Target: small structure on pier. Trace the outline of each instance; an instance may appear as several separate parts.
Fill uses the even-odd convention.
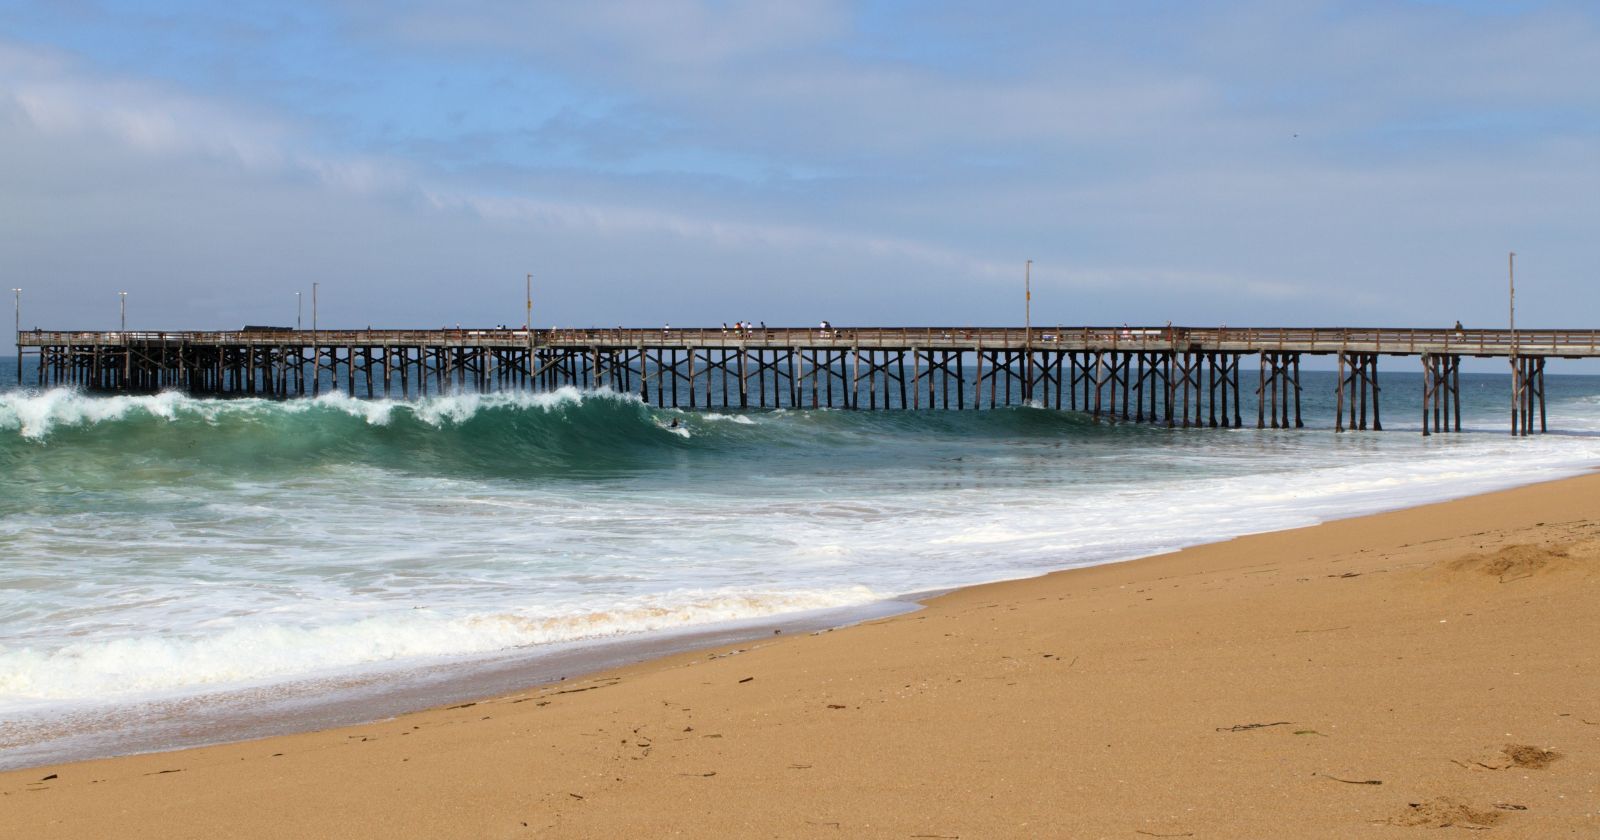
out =
[[[204,395],[285,397],[320,394],[325,383],[349,394],[405,398],[441,393],[607,386],[661,406],[746,408],[975,409],[1023,403],[1170,426],[1240,427],[1244,416],[1243,357],[1259,357],[1255,388],[1257,428],[1302,428],[1300,360],[1307,355],[1337,357],[1335,430],[1380,430],[1379,357],[1420,357],[1423,375],[1422,434],[1461,430],[1459,361],[1463,356],[1508,358],[1513,369],[1512,434],[1545,431],[1544,369],[1548,358],[1600,357],[1600,330],[1564,330],[1044,327],[1025,328],[827,328],[460,330],[300,330],[258,327],[228,332],[101,332],[35,331],[18,335],[18,377],[22,378],[24,352],[35,356],[38,386],[71,385],[104,392],[152,392],[169,389]]]

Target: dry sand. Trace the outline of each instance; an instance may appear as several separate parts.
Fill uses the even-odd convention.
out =
[[[1426,507],[1246,538],[1131,562],[967,589],[930,600],[924,611],[851,628],[669,658],[515,695],[368,725],[185,751],[0,773],[0,838],[428,837],[962,837],[1427,838],[1480,830],[1501,837],[1600,837],[1600,477],[1583,477]]]

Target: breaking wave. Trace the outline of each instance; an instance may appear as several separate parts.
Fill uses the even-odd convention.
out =
[[[501,393],[427,397],[411,401],[354,399],[339,393],[291,401],[198,399],[173,392],[147,396],[90,396],[71,390],[0,393],[0,462],[41,446],[83,458],[99,454],[139,455],[166,465],[186,463],[251,473],[353,463],[426,474],[515,477],[586,476],[675,464],[683,451],[752,455],[768,447],[876,445],[902,431],[937,437],[1139,433],[1144,430],[1096,426],[1078,415],[1021,407],[979,412],[724,411],[700,412],[651,407],[634,395],[569,387],[546,393]]]

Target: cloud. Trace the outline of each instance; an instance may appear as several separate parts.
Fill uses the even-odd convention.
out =
[[[311,279],[341,277],[347,296],[371,301],[354,319],[387,313],[399,323],[411,320],[397,302],[437,295],[438,279],[465,269],[479,277],[531,268],[576,282],[565,299],[583,301],[582,278],[594,269],[642,278],[672,274],[693,296],[670,304],[686,308],[716,295],[731,270],[746,272],[763,258],[876,266],[892,260],[926,275],[984,276],[999,269],[981,258],[911,240],[800,225],[681,213],[648,205],[497,194],[402,161],[320,153],[304,126],[151,83],[102,78],[58,53],[0,46],[0,179],[11,185],[0,199],[0,217],[9,220],[0,272],[28,278],[30,314],[55,324],[76,322],[77,303],[92,296],[96,283],[135,287],[137,301],[170,319],[185,315],[212,326],[252,320],[249,307],[283,295],[270,289],[302,287]],[[470,284],[430,311],[453,306],[458,318],[484,311],[485,297]],[[174,319],[152,324],[145,308],[147,326],[173,328],[187,325]],[[664,254],[678,255],[683,266],[660,265]]]
[[[1548,107],[1567,113],[1600,103],[1600,91],[1585,81],[1600,74],[1600,29],[1592,9],[1552,6],[1531,15],[1488,17],[1442,7],[1284,2],[1165,4],[1130,3],[1123,15],[1054,4],[1010,4],[976,15],[933,2],[874,21],[865,6],[823,2],[727,4],[710,0],[536,4],[472,0],[464,3],[414,3],[394,19],[365,18],[365,26],[403,44],[517,56],[530,71],[569,78],[673,130],[639,137],[640,144],[669,141],[764,156],[781,164],[925,174],[929,166],[1000,160],[1021,166],[1051,155],[1103,157],[1110,151],[1157,153],[1179,144],[1213,155],[1257,152],[1262,141],[1300,133],[1362,146],[1363,155],[1404,153],[1402,145],[1388,141],[1396,130],[1444,129],[1434,143],[1514,133]],[[596,136],[612,124],[600,119]]]
[[[218,106],[194,97],[178,96],[150,85],[130,81],[95,79],[76,74],[71,64],[62,57],[0,43],[0,97],[38,130],[53,135],[91,134],[150,153],[172,155],[200,154],[228,158],[250,167],[282,166],[282,131],[264,122],[233,117],[221,118]]]
[[[414,196],[438,212],[471,214],[496,221],[514,221],[542,228],[584,228],[600,234],[662,233],[719,246],[755,246],[794,249],[813,247],[848,250],[962,267],[981,274],[995,267],[953,251],[915,242],[789,225],[706,218],[638,206],[566,201],[533,197],[507,197],[476,191],[439,177],[423,177],[407,164],[379,158],[320,154],[308,149],[304,130],[260,116],[242,114],[230,106],[146,84],[96,78],[59,56],[0,45],[0,104],[9,104],[30,127],[51,138],[92,138],[151,156],[212,159],[271,177],[310,177],[329,188],[388,197]]]
[[[532,4],[483,0],[461,4],[414,3],[396,18],[363,17],[365,25],[407,44],[477,51],[487,48],[524,58],[532,70],[576,80],[656,122],[672,125],[675,140],[820,167],[910,155],[922,159],[965,147],[973,151],[1022,143],[1091,143],[1134,137],[1186,116],[1197,116],[1220,103],[1220,93],[1203,78],[1111,64],[1046,62],[1000,78],[954,72],[931,63],[894,57],[863,41],[855,9],[838,2],[721,3],[710,0],[673,0],[657,3],[628,0],[580,4]]]
[[[764,64],[784,55],[801,55],[848,32],[852,15],[847,4],[830,0],[755,0],[733,3],[698,0],[596,0],[586,3],[528,3],[511,0],[470,0],[461,4],[411,3],[394,19],[385,11],[368,15],[357,9],[357,16],[409,39],[554,53],[587,65],[648,66],[656,70],[695,73],[751,63]]]
[[[297,25],[236,37],[224,11],[163,21],[160,61],[141,61],[139,38],[115,39],[121,19],[74,20],[0,45],[0,149],[10,157],[0,213],[16,220],[0,263],[103,269],[86,255],[62,255],[73,240],[98,242],[114,257],[175,276],[174,298],[206,300],[230,252],[274,264],[279,275],[327,276],[336,269],[395,309],[499,312],[497,294],[456,280],[457,295],[434,299],[439,277],[519,276],[530,267],[562,282],[546,303],[576,319],[688,319],[725,301],[738,315],[822,311],[834,321],[1014,320],[1012,290],[1028,257],[1050,321],[1428,321],[1444,299],[1475,323],[1499,310],[1488,289],[1508,248],[1524,252],[1554,299],[1596,301],[1585,220],[1600,214],[1596,14],[1580,5],[1551,5],[1487,18],[1458,6],[1309,2],[1009,4],[979,13],[953,4],[668,2],[346,4],[320,16],[289,8]],[[84,46],[99,37],[122,51],[108,64]],[[119,223],[97,201],[140,216]]]

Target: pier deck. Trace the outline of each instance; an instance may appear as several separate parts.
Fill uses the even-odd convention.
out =
[[[199,394],[289,397],[335,389],[368,397],[608,386],[666,407],[981,408],[987,391],[989,407],[1026,402],[1142,422],[1234,428],[1243,423],[1241,361],[1256,356],[1256,426],[1301,427],[1300,360],[1308,354],[1338,357],[1336,429],[1382,429],[1377,369],[1379,357],[1418,357],[1424,374],[1423,433],[1460,430],[1459,360],[1466,356],[1507,358],[1512,368],[1512,434],[1545,431],[1544,368],[1549,358],[1600,357],[1600,330],[1522,330],[1374,328],[1057,327],[1013,328],[924,327],[553,329],[323,330],[252,328],[237,331],[105,332],[36,330],[18,335],[18,379],[28,353],[36,359],[38,386],[70,385],[96,391],[145,392],[173,389]]]

